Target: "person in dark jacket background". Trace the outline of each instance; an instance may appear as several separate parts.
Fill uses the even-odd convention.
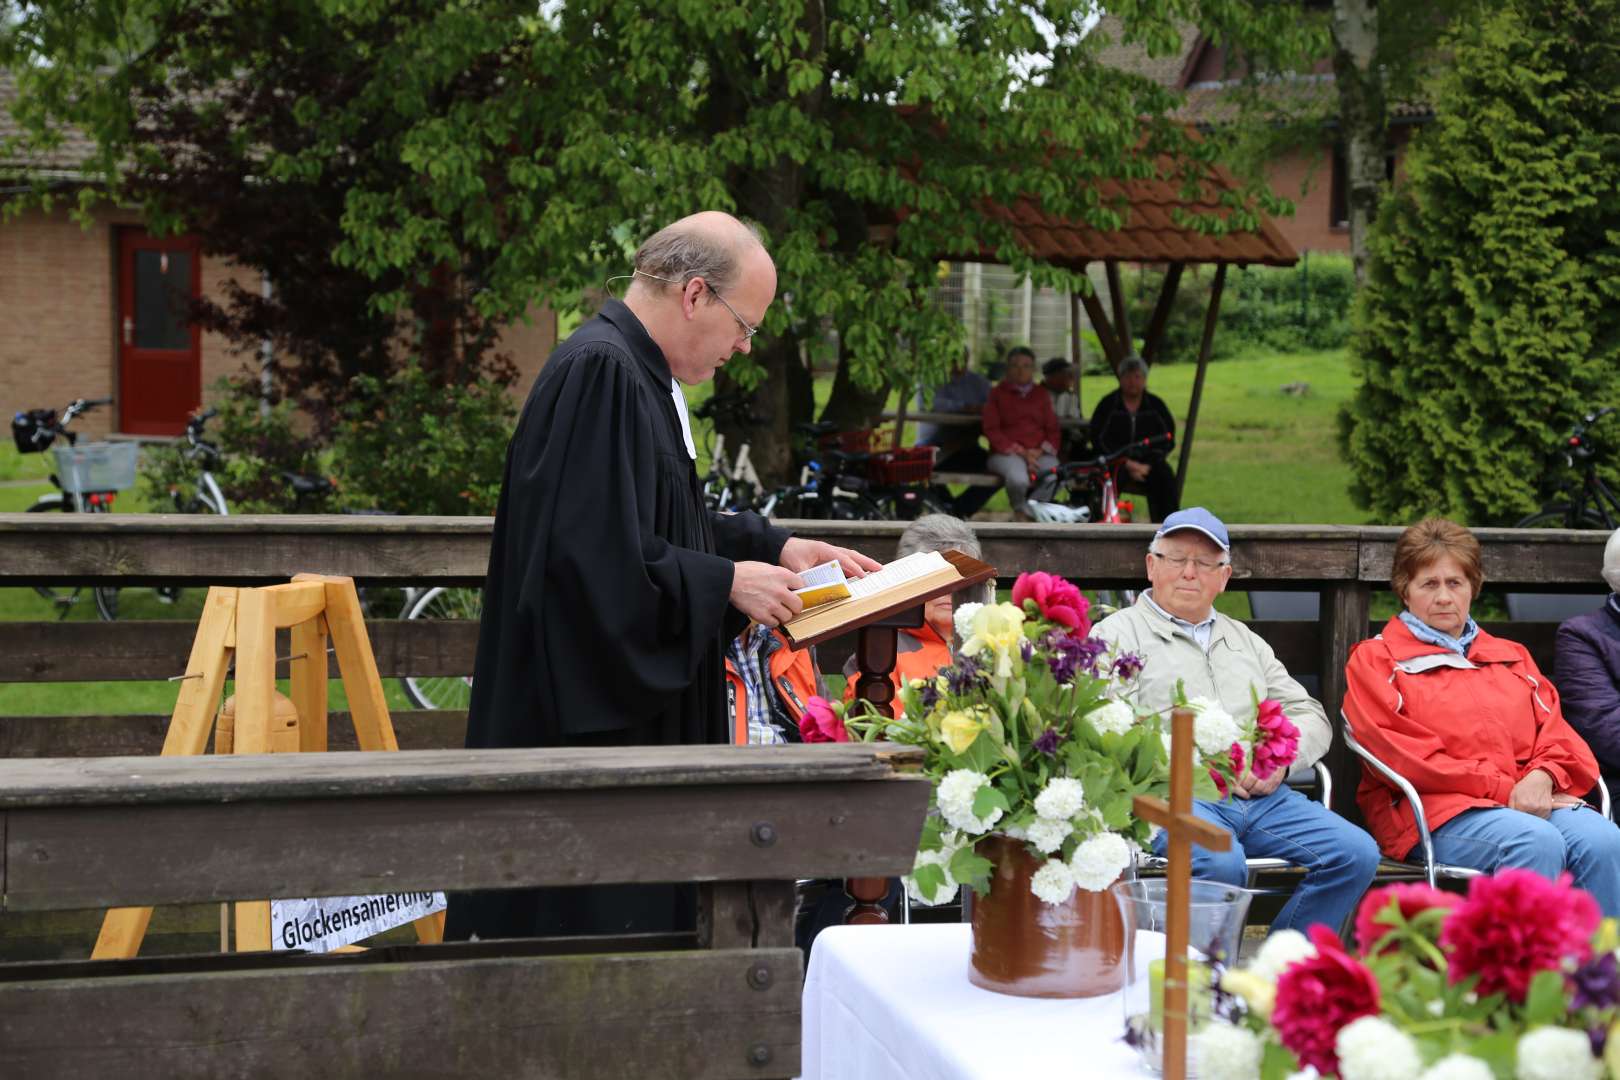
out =
[[[1557,631],[1553,680],[1561,695],[1566,719],[1586,741],[1599,761],[1601,775],[1612,790],[1620,776],[1620,529],[1606,543],[1602,575],[1612,592],[1600,610],[1566,620]]]
[[[1119,388],[1101,399],[1091,415],[1089,430],[1093,444],[1100,453],[1111,453],[1131,443],[1161,435],[1174,435],[1175,423],[1169,408],[1162,399],[1147,391],[1148,367],[1139,356],[1131,354],[1121,361],[1117,374]],[[1134,450],[1121,469],[1122,488],[1145,492],[1152,520],[1162,522],[1179,507],[1176,477],[1167,460],[1167,448]]]

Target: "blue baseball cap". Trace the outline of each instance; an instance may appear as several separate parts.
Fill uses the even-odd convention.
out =
[[[1202,507],[1194,507],[1174,512],[1167,516],[1158,529],[1155,537],[1163,537],[1175,532],[1186,530],[1194,530],[1203,534],[1219,546],[1223,552],[1230,553],[1230,543],[1228,533],[1224,524],[1208,510]]]

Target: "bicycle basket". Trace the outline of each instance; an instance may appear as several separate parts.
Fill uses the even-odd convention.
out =
[[[139,444],[132,442],[102,442],[71,446],[56,447],[52,451],[56,461],[58,482],[65,493],[80,493],[122,491],[135,486],[139,449]]]
[[[55,438],[56,413],[49,408],[16,412],[12,421],[12,429],[16,446],[20,453],[43,452]]]
[[[918,446],[875,454],[868,460],[869,476],[873,483],[879,485],[900,485],[926,482],[932,478],[936,448],[932,446]]]

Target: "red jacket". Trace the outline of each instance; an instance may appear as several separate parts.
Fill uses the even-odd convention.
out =
[[[1357,644],[1346,667],[1347,691],[1344,708],[1355,738],[1369,751],[1411,782],[1421,798],[1431,830],[1470,808],[1507,805],[1513,787],[1531,771],[1541,768],[1553,778],[1554,792],[1584,795],[1595,785],[1598,773],[1594,755],[1562,715],[1558,694],[1522,645],[1480,631],[1464,660],[1444,648],[1419,641],[1397,617],[1375,638]],[[1414,813],[1395,788],[1369,767],[1364,767],[1356,796],[1367,826],[1385,854],[1401,860],[1419,843]]]
[[[897,693],[913,678],[934,679],[941,669],[951,666],[954,662],[950,648],[931,627],[925,625],[919,628],[902,628],[897,636],[897,649],[896,664],[890,676],[897,694],[892,703],[896,719],[904,715],[904,706]],[[847,679],[844,696],[845,702],[852,702],[856,696],[858,679],[856,675],[855,658],[851,657],[845,667]]]
[[[1049,394],[1044,387],[1034,383],[1027,394],[1021,395],[1005,380],[993,388],[982,413],[982,428],[994,453],[1012,453],[1014,445],[1031,450],[1045,448],[1054,453],[1060,444],[1059,424]]]

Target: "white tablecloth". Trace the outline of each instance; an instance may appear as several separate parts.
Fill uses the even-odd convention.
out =
[[[803,1080],[948,1080],[1062,1077],[1089,1080],[1131,1080],[1154,1075],[1141,1066],[1135,1051],[1122,1042],[1123,1010],[1119,995],[1066,1000],[1020,998],[983,990],[967,981],[971,928],[963,923],[904,926],[853,926],[829,928],[816,939],[803,993]]]

